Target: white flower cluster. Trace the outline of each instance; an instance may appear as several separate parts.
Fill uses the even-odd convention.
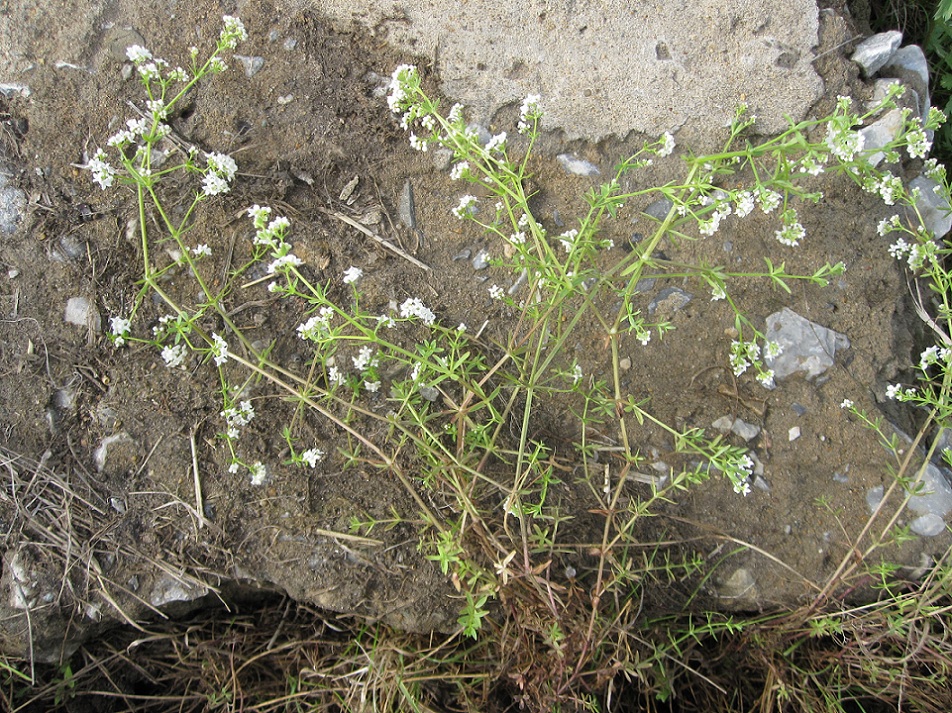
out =
[[[227,342],[221,336],[213,332],[212,337],[213,342],[210,350],[213,357],[213,360],[216,366],[220,366],[227,362],[229,354]]]
[[[659,147],[656,152],[659,157],[667,157],[672,153],[675,147],[675,141],[671,133],[665,131],[659,139]]]
[[[423,304],[419,298],[411,297],[404,301],[400,308],[400,316],[404,318],[418,318],[428,326],[433,324],[435,320],[435,314]]]
[[[901,402],[913,400],[916,396],[916,390],[913,388],[909,388],[903,389],[902,385],[898,384],[890,384],[887,388],[885,393],[887,398]]]
[[[746,372],[749,367],[754,366],[758,372],[757,379],[765,388],[772,388],[774,384],[774,374],[773,369],[764,369],[761,360],[761,349],[756,340],[750,341],[736,340],[731,343],[729,359],[734,375],[739,376]],[[763,353],[763,359],[774,359],[783,352],[780,343],[767,340],[764,344]]]
[[[322,450],[314,448],[306,450],[300,454],[300,461],[313,469],[317,464],[319,462],[324,458],[325,454]]]
[[[754,464],[752,459],[748,454],[744,454],[722,463],[724,473],[732,483],[734,492],[746,496],[750,494],[750,485],[749,480],[753,470]]]
[[[543,115],[540,105],[540,95],[529,94],[524,100],[520,108],[520,118],[516,128],[520,134],[524,134],[531,130],[538,122]]]
[[[224,27],[221,31],[219,39],[219,45],[223,48],[233,50],[239,42],[246,40],[248,36],[245,28],[242,22],[239,18],[228,15],[224,15],[222,19]]]
[[[131,320],[117,316],[111,318],[110,324],[113,337],[113,345],[117,348],[122,347],[126,342],[125,338],[128,334],[131,328]]]
[[[354,284],[363,276],[363,271],[359,268],[355,266],[351,266],[343,273],[343,284]]]
[[[918,271],[928,262],[932,265],[936,263],[938,247],[932,240],[925,240],[912,244],[907,243],[905,239],[899,237],[888,249],[890,255],[897,259],[905,259],[910,270]]]
[[[911,158],[924,158],[931,149],[932,143],[923,129],[920,117],[914,117],[909,122],[910,127],[904,137],[906,144],[906,150]]]
[[[463,220],[471,216],[475,213],[478,200],[475,196],[466,194],[462,197],[457,207],[452,210],[452,212],[458,219]]]
[[[300,338],[307,341],[319,341],[329,333],[330,327],[330,321],[334,314],[334,309],[328,306],[320,307],[319,312],[297,327],[297,332]]]
[[[203,194],[209,196],[227,193],[230,189],[230,184],[236,174],[237,168],[236,162],[228,155],[216,152],[206,153],[207,168],[203,180]]]
[[[220,414],[225,420],[227,425],[226,436],[233,440],[238,438],[240,434],[239,429],[249,424],[255,416],[254,408],[249,400],[242,400],[237,407],[232,406],[223,410]]]
[[[103,191],[112,186],[116,173],[115,169],[108,163],[106,154],[102,149],[98,149],[91,159],[87,162],[86,167],[93,174],[93,180]]]
[[[178,344],[165,346],[161,351],[161,355],[168,369],[176,368],[180,366],[184,366],[184,362],[187,355],[187,352],[185,344],[180,343]]]
[[[269,221],[271,208],[255,204],[247,210],[247,214],[253,220],[256,231],[253,241],[253,245],[268,248],[271,252],[272,261],[268,266],[267,270],[269,274],[285,274],[292,268],[304,264],[292,251],[292,245],[284,239],[291,222],[285,217],[279,216]],[[268,290],[275,291],[279,288],[276,283],[271,283]]]
[[[798,246],[801,240],[805,237],[806,233],[805,229],[798,219],[798,215],[796,210],[791,208],[785,211],[782,215],[782,228],[776,231],[775,235],[778,241],[783,244],[792,247]]]
[[[920,355],[919,369],[925,372],[932,366],[939,365],[947,366],[949,362],[949,357],[952,356],[952,351],[947,347],[940,347],[937,345],[932,345],[923,351]]]
[[[852,127],[855,122],[851,115],[847,114],[851,100],[847,97],[840,97],[838,104],[838,115],[827,124],[826,144],[832,154],[843,163],[848,163],[854,160],[855,156],[864,149],[865,142],[865,136],[857,131],[853,131]]]
[[[903,196],[904,190],[902,179],[894,175],[886,170],[880,178],[870,177],[864,180],[863,185],[864,192],[873,193],[878,193],[886,205],[894,205],[897,199]]]

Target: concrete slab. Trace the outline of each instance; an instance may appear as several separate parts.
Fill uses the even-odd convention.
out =
[[[541,94],[546,112],[545,128],[564,130],[568,138],[597,139],[636,131],[652,135],[684,128],[683,138],[703,137],[730,123],[736,105],[746,101],[759,118],[758,132],[777,133],[786,127],[785,115],[800,120],[821,94],[824,86],[811,65],[818,38],[818,11],[814,0],[678,0],[632,3],[627,0],[531,0],[521,3],[498,3],[493,0],[415,0],[306,0],[306,4],[341,22],[363,24],[410,53],[435,58],[445,97],[466,104],[475,120],[486,123],[501,106],[519,102],[529,93]]]

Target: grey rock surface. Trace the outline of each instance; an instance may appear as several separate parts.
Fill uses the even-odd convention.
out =
[[[920,193],[916,206],[918,213],[921,218],[923,226],[938,239],[946,235],[952,228],[952,208],[945,199],[936,194],[935,190],[938,184],[933,180],[923,175],[912,180],[908,187],[909,191],[918,189]],[[914,214],[910,216],[910,220],[918,220]]]
[[[864,149],[882,148],[898,137],[902,130],[903,126],[902,114],[897,108],[888,112],[872,124],[861,129],[860,133],[864,138]],[[868,160],[873,167],[878,166],[885,156],[883,152],[879,152],[869,155]]]
[[[851,58],[856,63],[860,66],[865,76],[869,77],[873,75],[888,62],[899,48],[903,38],[903,33],[895,30],[874,35],[859,43]]]
[[[818,39],[818,8],[813,0],[695,0],[646,4],[615,0],[532,0],[518,5],[475,0],[464,3],[430,0],[408,3],[397,0],[309,0],[309,5],[342,23],[356,23],[372,29],[409,54],[437,54],[443,94],[470,107],[475,121],[488,122],[500,107],[519,104],[528,93],[540,94],[546,113],[543,128],[564,130],[568,138],[596,139],[636,131],[654,135],[684,127],[690,135],[710,135],[712,127],[728,127],[737,104],[745,101],[759,118],[757,129],[765,133],[782,131],[787,125],[787,115],[798,121],[822,93],[822,83],[811,64]]]
[[[17,187],[10,179],[10,170],[4,163],[0,162],[0,235],[8,235],[13,233],[21,222],[27,203],[27,198],[24,192]]]
[[[781,344],[782,352],[778,357],[764,360],[774,372],[775,379],[783,379],[799,371],[809,379],[817,377],[833,366],[836,350],[849,348],[849,341],[846,336],[810,321],[790,309],[786,308],[767,317],[766,339]]]

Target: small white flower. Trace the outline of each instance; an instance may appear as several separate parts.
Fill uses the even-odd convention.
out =
[[[463,161],[455,164],[454,165],[451,170],[450,175],[451,180],[458,180],[466,176],[470,169],[469,162]]]
[[[763,354],[766,359],[774,359],[782,354],[783,350],[782,346],[779,342],[767,340],[764,344]]]
[[[171,369],[183,365],[186,355],[186,349],[184,344],[179,344],[175,345],[167,346],[162,349],[161,355],[167,367]]]
[[[854,406],[854,402],[847,398],[841,402],[840,407],[842,409],[852,409]]]
[[[462,220],[470,216],[475,212],[475,208],[477,204],[477,199],[475,196],[466,194],[462,197],[458,206],[451,211],[458,218]]]
[[[902,400],[902,389],[901,385],[897,384],[890,384],[886,389],[886,397],[890,399],[897,400]]]
[[[258,487],[266,484],[268,480],[268,475],[267,468],[262,462],[257,462],[249,467],[249,469],[251,476],[251,485]]]
[[[226,362],[229,356],[227,343],[221,336],[216,333],[212,333],[213,343],[211,348],[211,352],[213,355],[213,359],[216,366],[220,366]]]
[[[435,316],[433,312],[426,307],[419,298],[414,297],[406,299],[400,307],[400,315],[404,318],[411,318],[416,317],[420,319],[427,325],[432,325],[435,320]]]
[[[263,207],[256,204],[247,209],[248,216],[254,220],[256,227],[263,228],[266,223],[271,212],[271,208],[267,207]]]
[[[494,284],[488,289],[491,299],[496,300],[502,299],[504,292],[502,288],[495,284]]]
[[[238,462],[232,462],[230,466],[228,468],[228,472],[232,474],[236,474],[239,470],[240,466]]]
[[[112,186],[116,174],[115,169],[108,163],[105,152],[100,148],[87,163],[86,168],[92,172],[93,176],[93,181],[99,185],[102,190]]]
[[[152,56],[149,50],[139,45],[132,45],[126,48],[126,54],[129,60],[137,65],[152,59]]]
[[[428,142],[424,139],[422,139],[415,134],[411,133],[409,140],[411,147],[416,150],[423,152],[426,152],[428,147]]]
[[[573,368],[571,375],[573,380],[573,384],[578,384],[584,374],[580,365],[576,364]]]
[[[311,448],[300,454],[301,461],[311,468],[315,468],[318,462],[319,462],[323,459],[325,454],[322,450],[315,448]]]
[[[376,366],[373,349],[369,346],[364,346],[360,348],[357,357],[352,357],[352,361],[355,369],[360,372],[366,371],[368,367]]]
[[[657,151],[657,155],[660,157],[665,157],[671,154],[675,147],[675,142],[673,136],[669,132],[665,132],[658,141],[661,145]]]
[[[206,159],[209,170],[219,175],[229,182],[233,179],[237,170],[237,165],[233,158],[225,154],[214,152],[206,154]]]
[[[753,194],[749,191],[742,191],[735,196],[735,214],[740,218],[746,217],[748,215],[755,209],[755,202]]]
[[[203,243],[191,249],[193,256],[197,258],[206,257],[210,257],[212,254],[211,248],[206,244]]]
[[[207,196],[212,196],[227,193],[230,189],[228,182],[216,173],[210,171],[203,177],[203,193]]]
[[[757,379],[761,384],[765,388],[771,389],[775,386],[774,375],[775,377],[774,371],[768,369],[757,375]]]
[[[343,272],[343,284],[352,284],[357,282],[363,275],[363,271],[358,267],[352,266]]]
[[[224,26],[220,34],[219,42],[225,48],[234,50],[238,42],[246,40],[248,35],[244,26],[239,18],[228,15],[224,15],[222,19]]]
[[[327,377],[328,381],[331,386],[342,386],[345,382],[345,377],[336,366],[331,366],[328,368]]]
[[[289,253],[274,260],[267,268],[269,274],[274,274],[281,271],[284,271],[291,267],[295,267],[303,264],[302,260],[292,253]]]
[[[772,190],[761,187],[758,187],[756,197],[761,209],[765,214],[769,214],[780,205],[782,198],[780,194]]]
[[[370,393],[375,393],[379,391],[382,382],[378,381],[365,381],[364,386],[365,390]]]
[[[457,327],[457,331],[461,333],[465,332],[467,328],[465,323],[461,322]]]
[[[504,151],[507,137],[506,131],[492,137],[486,144],[485,148],[488,153],[495,151]]]
[[[130,320],[118,316],[111,318],[111,331],[113,335],[113,344],[116,349],[122,346],[126,343],[126,337],[131,328],[131,324]]]
[[[713,286],[711,301],[717,301],[722,300],[726,298],[726,292],[723,286],[719,285]]]
[[[540,100],[539,95],[533,95],[529,94],[523,102],[520,109],[520,118],[517,127],[519,133],[525,133],[531,129],[534,121],[538,121],[542,115],[542,111],[539,104]]]

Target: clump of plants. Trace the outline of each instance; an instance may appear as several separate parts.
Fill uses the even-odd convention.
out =
[[[457,666],[447,676],[461,701],[479,699],[467,686],[465,662],[479,660],[480,681],[503,675],[485,662],[506,663],[508,686],[531,709],[607,709],[618,681],[634,682],[662,700],[673,695],[684,672],[673,663],[694,647],[751,632],[749,642],[777,631],[797,642],[847,630],[846,614],[811,613],[785,629],[767,620],[741,622],[713,613],[681,620],[640,621],[638,597],[654,583],[703,576],[703,560],[635,540],[636,526],[660,504],[714,477],[725,478],[739,495],[749,493],[754,463],[748,451],[702,429],[669,424],[655,415],[650,401],[625,389],[621,376],[621,339],[638,341],[649,360],[652,340],[679,338],[671,323],[654,320],[637,308],[637,284],[647,276],[688,278],[730,309],[722,358],[733,375],[773,387],[772,361],[781,353],[735,295],[741,281],[764,280],[787,292],[795,280],[822,286],[845,270],[843,263],[818,265],[809,275],[788,272],[784,257],[810,238],[803,207],[822,198],[822,176],[844,175],[898,210],[878,231],[896,237],[890,251],[931,288],[940,305],[932,321],[938,342],[923,353],[918,384],[891,386],[891,396],[928,409],[937,425],[947,426],[951,320],[947,250],[914,219],[919,196],[896,175],[869,162],[872,153],[885,153],[886,164],[924,158],[945,117],[934,109],[924,121],[906,112],[902,132],[886,147],[866,148],[859,127],[894,104],[902,88],[895,85],[879,107],[861,112],[844,96],[829,117],[797,123],[778,136],[756,143],[746,133],[756,119],[740,106],[720,152],[674,157],[675,141],[668,133],[620,160],[611,178],[583,196],[587,208],[567,230],[558,230],[534,213],[526,178],[544,114],[542,97],[527,96],[513,134],[498,133],[484,143],[459,104],[446,111],[425,91],[417,68],[403,64],[393,73],[387,101],[416,150],[448,149],[454,157],[450,177],[466,187],[451,213],[495,239],[515,286],[489,285],[487,294],[517,314],[506,342],[487,349],[476,324],[445,324],[420,295],[382,307],[367,300],[364,285],[375,278],[357,265],[323,279],[294,253],[292,222],[267,205],[243,206],[247,222],[239,262],[217,283],[206,265],[219,244],[197,241],[191,227],[206,201],[225,200],[238,172],[234,157],[176,143],[167,120],[194,84],[225,69],[225,54],[248,36],[239,19],[226,16],[216,47],[205,61],[193,49],[188,69],[174,67],[139,46],[127,50],[147,96],[144,110],[88,159],[87,168],[102,190],[127,189],[135,198],[142,275],[129,310],[111,319],[111,340],[117,349],[133,343],[155,348],[165,366],[192,380],[212,374],[220,396],[219,455],[230,477],[254,487],[279,483],[283,466],[314,468],[324,460],[363,465],[401,482],[417,508],[385,522],[354,512],[352,534],[365,535],[399,521],[414,523],[422,550],[459,592],[458,639],[430,650],[432,660]],[[726,266],[672,263],[658,250],[671,242],[704,240],[756,212],[775,217],[776,252],[758,272],[733,272]],[[277,363],[270,342],[253,341],[232,318],[235,296],[260,293],[298,304],[305,315],[292,336],[307,349],[301,364]],[[590,573],[552,576],[552,561],[578,545],[563,536],[572,517],[551,494],[553,486],[569,476],[589,492],[602,523],[601,541],[587,544],[597,563]],[[256,401],[283,398],[292,404],[287,423],[267,426],[284,437],[290,462],[268,463],[245,454],[243,436],[257,417]],[[646,238],[625,252],[613,250],[602,228],[635,200],[662,198],[671,206]],[[562,468],[551,444],[531,435],[534,416],[549,399],[571,404],[577,418],[572,468]],[[632,482],[649,460],[633,436],[647,422],[665,434],[680,466],[632,492]],[[581,324],[598,323],[612,355],[608,374],[586,374],[567,348]],[[427,709],[434,701],[428,687],[398,676],[374,682],[394,686],[381,709]],[[623,181],[654,161],[681,161],[683,178],[661,186],[622,190]],[[392,665],[408,666],[405,653],[395,654],[364,631],[352,659],[370,661],[351,678],[366,685],[383,650]],[[341,445],[300,441],[295,425],[303,413],[319,417]],[[942,165],[928,160],[924,169],[947,201],[950,187]],[[776,704],[793,701],[808,684],[784,682],[771,693]],[[156,298],[167,313],[147,324],[139,315]],[[907,462],[899,462],[897,487],[916,487]],[[894,603],[909,602],[883,576],[883,594]],[[167,208],[185,189],[192,197],[184,212]],[[843,406],[875,428],[880,424],[846,400]],[[296,697],[316,682],[293,677]],[[187,275],[189,284],[172,288],[166,276]],[[596,429],[618,444],[609,449],[593,435]],[[271,388],[271,396],[249,396],[251,386]],[[948,606],[933,587],[929,606]],[[848,579],[844,568],[830,590]]]

